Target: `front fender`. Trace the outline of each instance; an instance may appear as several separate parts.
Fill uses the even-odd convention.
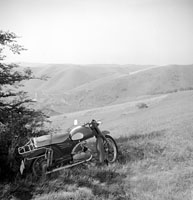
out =
[[[102,133],[104,136],[110,134],[110,132],[106,130],[105,130],[103,131],[102,132]]]

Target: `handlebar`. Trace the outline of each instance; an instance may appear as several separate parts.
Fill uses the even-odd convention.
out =
[[[101,125],[101,121],[97,121],[93,119],[91,122],[84,123],[83,125],[86,126],[88,125],[89,127],[94,126],[96,125],[97,127],[100,123]]]

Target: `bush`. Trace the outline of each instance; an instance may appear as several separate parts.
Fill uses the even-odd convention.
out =
[[[148,108],[147,104],[145,103],[139,103],[136,105],[139,109]]]
[[[8,64],[0,63],[0,127],[0,159],[1,163],[0,168],[0,174],[1,180],[8,177],[4,176],[9,174],[12,179],[13,175],[9,171],[16,172],[18,168],[15,158],[17,154],[16,148],[26,142],[27,138],[33,135],[41,135],[46,133],[47,131],[43,130],[43,126],[45,121],[46,121],[46,117],[41,111],[37,111],[32,108],[32,101],[27,95],[27,93],[21,90],[22,85],[22,81],[33,79],[35,78],[32,73],[28,68],[23,71],[17,69],[18,66],[14,64]],[[18,45],[15,40],[18,37],[13,33],[0,31],[0,60],[3,60],[5,56],[1,55],[3,51],[4,47],[8,47],[13,53],[17,53],[19,54],[21,50],[25,50],[22,46]]]

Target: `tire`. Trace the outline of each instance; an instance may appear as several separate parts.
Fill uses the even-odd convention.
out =
[[[36,158],[32,165],[32,172],[35,177],[39,177],[44,176],[47,170],[47,160],[43,155],[42,157]]]
[[[109,135],[105,135],[105,136],[107,140],[107,141],[108,142],[104,141],[104,147],[107,161],[109,162],[107,163],[112,163],[116,161],[117,160],[118,152],[118,148],[116,143],[114,139]]]

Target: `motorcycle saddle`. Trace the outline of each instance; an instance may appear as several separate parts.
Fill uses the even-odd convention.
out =
[[[65,141],[69,136],[68,134],[64,134],[60,133],[61,134],[46,135],[38,137],[34,137],[33,140],[34,144],[37,148],[47,146],[53,144],[61,143]]]

